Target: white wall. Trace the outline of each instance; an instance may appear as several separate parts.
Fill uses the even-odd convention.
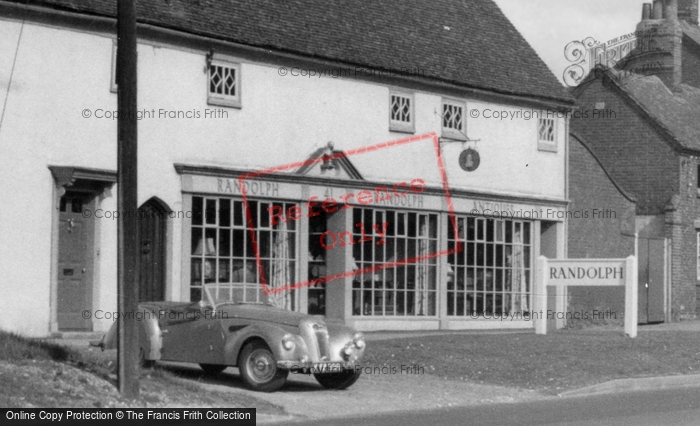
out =
[[[264,168],[306,159],[316,148],[333,141],[337,149],[348,150],[407,136],[388,131],[389,87],[347,78],[279,76],[276,66],[242,62],[242,109],[225,108],[229,118],[204,119],[204,110],[220,107],[206,105],[205,53],[142,44],[138,45],[139,110],[155,110],[156,116],[139,120],[139,204],[156,195],[174,210],[181,209],[180,181],[172,163],[205,164],[236,168]],[[0,293],[8,296],[0,297],[0,329],[9,329],[30,335],[48,334],[53,180],[47,165],[64,165],[116,170],[116,120],[95,117],[96,112],[116,110],[116,94],[110,92],[112,41],[111,37],[27,23],[23,30],[4,119],[0,132],[0,192],[4,201],[0,211]],[[559,153],[537,151],[536,120],[503,121],[467,118],[467,131],[481,155],[481,167],[470,174],[459,169],[457,158],[461,150],[474,144],[449,143],[442,146],[451,187],[497,193],[564,198],[564,121],[559,120]],[[390,182],[419,177],[434,185],[440,185],[434,148],[427,142],[350,158],[365,178]],[[97,219],[100,237],[99,278],[95,309],[116,309],[116,222]],[[416,93],[416,134],[440,131],[440,96],[421,92]],[[0,18],[0,58],[14,58],[20,24]],[[0,106],[5,98],[12,60],[1,60],[0,65]],[[158,117],[159,110],[199,112],[201,118],[177,119]],[[467,100],[467,109],[517,110],[521,109]],[[180,249],[173,248],[171,278],[179,286]],[[101,201],[103,209],[116,209],[116,185],[111,196]],[[181,225],[177,219],[173,225],[173,243],[179,246]],[[104,321],[95,324],[95,330],[103,330],[110,324]],[[179,294],[179,289],[171,289],[169,294]],[[92,115],[84,119],[84,109]]]

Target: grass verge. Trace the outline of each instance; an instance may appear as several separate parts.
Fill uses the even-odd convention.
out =
[[[700,373],[700,337],[697,333],[677,331],[641,331],[636,339],[627,338],[617,331],[590,328],[581,330],[563,330],[543,336],[532,334],[459,334],[413,337],[371,342],[365,365],[371,367],[390,367],[400,371],[402,366],[418,366],[411,370],[421,374],[430,374],[450,380],[459,380],[537,390],[550,394],[588,386],[616,379]]]
[[[256,407],[259,414],[285,415],[282,408],[235,388],[219,390],[213,390],[207,387],[208,378],[202,373],[198,375],[191,373],[185,378],[167,368],[142,369],[140,377],[140,400],[132,401],[123,399],[116,389],[116,383],[114,351],[103,352],[95,348],[73,348],[36,339],[31,339],[0,331],[0,407],[40,407],[44,408],[63,407],[111,408],[116,407],[130,408],[147,407]],[[223,384],[226,380],[220,379],[217,384]]]

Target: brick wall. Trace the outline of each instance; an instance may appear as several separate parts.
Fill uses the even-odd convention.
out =
[[[615,186],[592,153],[572,134],[570,140],[569,196],[571,201],[569,210],[573,212],[587,212],[582,219],[573,218],[568,221],[568,258],[623,258],[634,254],[634,229],[635,203],[628,198]],[[624,310],[624,288],[596,287],[569,287],[569,312],[587,312],[587,317],[593,319],[593,310],[616,312],[620,321]],[[594,218],[593,213],[594,209],[601,210],[609,209],[613,213]]]
[[[604,86],[599,77],[577,94],[580,117],[574,116],[571,120],[571,129],[586,141],[614,180],[637,199],[637,214],[646,215],[654,215],[663,213],[665,205],[678,188],[679,173],[677,156],[673,148],[661,138],[655,129],[640,112],[627,103],[616,89]],[[597,104],[610,111],[609,118],[593,118],[592,113]]]
[[[666,237],[672,239],[672,256],[671,289],[672,293],[671,314],[674,319],[687,318],[696,318],[698,306],[697,299],[697,246],[695,222],[696,218],[700,218],[700,203],[697,196],[697,167],[699,162],[697,157],[689,156],[684,156],[678,159],[680,175],[678,194],[674,196],[671,203],[667,206],[665,223]]]

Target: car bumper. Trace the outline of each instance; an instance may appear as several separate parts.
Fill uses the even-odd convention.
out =
[[[350,371],[354,371],[361,366],[356,362],[346,362],[342,361],[334,362],[312,362],[290,361],[277,361],[277,368],[283,370],[288,370],[293,373],[312,374],[321,374],[338,373]]]

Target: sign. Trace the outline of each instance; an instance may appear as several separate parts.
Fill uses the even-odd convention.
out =
[[[533,311],[533,320],[536,334],[546,334],[547,330],[546,317],[541,313],[547,311],[547,286],[552,285],[560,287],[571,286],[625,286],[625,308],[624,323],[625,333],[630,337],[634,338],[637,334],[638,310],[637,257],[631,256],[625,259],[548,259],[541,255],[536,262],[536,270],[534,286]]]
[[[547,269],[545,273],[547,276],[548,285],[603,286],[619,286],[625,284],[625,260],[614,259],[610,260],[560,259],[549,259],[547,263]]]
[[[459,161],[460,167],[464,170],[470,172],[475,170],[479,167],[480,163],[480,155],[475,149],[470,148],[465,150],[460,154]]]

